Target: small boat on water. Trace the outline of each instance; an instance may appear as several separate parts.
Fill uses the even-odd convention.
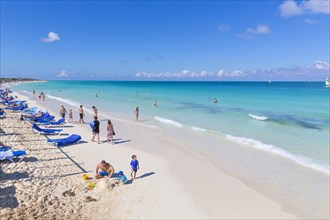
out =
[[[330,87],[330,81],[328,77],[327,77],[325,81],[326,87]]]

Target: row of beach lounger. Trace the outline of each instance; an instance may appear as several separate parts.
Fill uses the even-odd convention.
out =
[[[12,101],[5,100],[1,100],[3,96],[3,91],[0,90],[0,103],[9,105],[4,109],[7,110],[21,111],[21,119],[25,119],[32,123],[32,129],[36,134],[41,135],[41,134],[46,135],[60,135],[63,131],[63,129],[53,129],[48,127],[52,126],[63,127],[65,124],[65,119],[61,118],[55,122],[55,116],[50,115],[47,111],[42,111],[36,107],[31,108],[27,108],[27,104],[24,105],[25,101],[18,101],[10,100]],[[27,153],[23,150],[14,150],[10,147],[6,146],[0,146],[0,161],[8,159],[13,162],[15,157],[21,158],[17,161],[20,161],[24,159]],[[68,137],[57,139],[48,139],[46,143],[60,147],[72,144],[77,144],[81,139],[81,135],[73,134]],[[6,117],[5,111],[0,109],[0,118]],[[11,109],[10,107],[14,103],[19,106]],[[44,126],[48,128],[42,128],[39,126]]]

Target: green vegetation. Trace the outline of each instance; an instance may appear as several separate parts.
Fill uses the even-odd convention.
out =
[[[16,82],[20,82],[31,81],[39,81],[41,80],[30,78],[0,78],[0,83]]]

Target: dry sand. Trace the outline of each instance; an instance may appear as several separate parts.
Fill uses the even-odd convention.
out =
[[[282,211],[280,206],[268,198],[247,187],[238,180],[222,173],[203,158],[167,139],[156,131],[145,128],[132,120],[131,124],[113,120],[116,133],[114,145],[106,143],[99,144],[90,141],[91,137],[91,132],[88,124],[77,124],[78,115],[76,107],[66,105],[67,110],[71,108],[74,110],[74,123],[64,128],[64,133],[71,134],[75,133],[82,136],[82,142],[76,145],[67,146],[60,149],[46,144],[46,137],[35,135],[31,131],[29,122],[19,120],[19,114],[7,112],[7,118],[0,121],[2,132],[0,140],[17,149],[25,149],[29,155],[22,162],[13,164],[1,162],[1,185],[0,218],[59,218],[140,219],[152,218],[201,219],[213,218],[220,219],[289,219],[294,217]],[[122,170],[130,180],[130,162],[132,154],[136,154],[140,163],[140,169],[135,180],[126,185],[112,188],[110,182],[106,179],[96,181],[96,187],[92,190],[86,190],[87,183],[82,180],[82,176],[86,171],[92,177],[95,173],[95,166],[103,159],[109,161],[114,167],[116,171]],[[29,107],[38,106],[43,109],[47,109],[58,118],[60,102],[48,99],[44,102],[29,100]],[[106,119],[100,117],[101,127],[101,140],[105,142],[106,134]],[[86,122],[91,121],[92,116],[87,113]],[[18,93],[20,100],[29,98]],[[47,136],[52,139],[57,137]]]

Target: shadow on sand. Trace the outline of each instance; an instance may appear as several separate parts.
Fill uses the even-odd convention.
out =
[[[14,186],[8,186],[10,187],[0,188],[0,208],[13,208],[18,207],[19,204],[17,199],[14,195],[16,194],[16,187]]]

